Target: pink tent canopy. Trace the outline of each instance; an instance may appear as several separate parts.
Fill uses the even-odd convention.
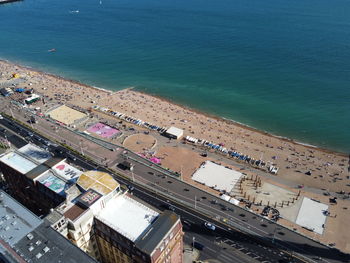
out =
[[[161,163],[161,160],[159,158],[153,157],[149,159],[151,160],[150,161],[154,163],[159,164]]]

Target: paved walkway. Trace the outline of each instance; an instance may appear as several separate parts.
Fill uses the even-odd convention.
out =
[[[199,251],[195,249],[192,250],[192,247],[188,246],[189,245],[184,245],[184,259],[183,257],[184,261],[182,262],[187,263],[192,263],[197,260],[197,259],[199,256]]]

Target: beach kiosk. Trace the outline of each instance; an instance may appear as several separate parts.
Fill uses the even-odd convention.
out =
[[[40,96],[36,94],[32,94],[31,96],[24,100],[26,104],[31,104],[39,100],[40,100]]]
[[[183,130],[172,126],[172,127],[169,128],[165,133],[167,137],[175,139],[180,139],[183,135],[184,131]]]

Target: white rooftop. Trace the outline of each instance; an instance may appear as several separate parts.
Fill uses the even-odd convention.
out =
[[[0,162],[1,161],[14,169],[22,173],[23,174],[25,174],[33,169],[38,165],[36,164],[30,160],[14,152],[11,152],[7,154],[0,158]]]
[[[303,200],[302,204],[297,217],[296,222],[297,224],[312,230],[318,234],[322,234],[323,233],[323,229],[322,225],[325,224],[326,219],[326,215],[323,212],[328,210],[328,205],[314,201],[309,198],[304,197]]]
[[[68,164],[64,161],[61,161],[53,167],[52,168],[57,174],[65,180],[68,181],[74,181],[78,179],[83,172],[72,166]]]
[[[31,144],[27,144],[18,150],[20,152],[29,157],[33,160],[41,164],[51,158],[51,154],[47,151],[44,150],[40,148],[35,145]]]
[[[96,217],[103,222],[130,240],[135,241],[151,224],[156,217],[158,217],[159,213],[129,197],[125,195],[121,195],[109,201],[106,206]]]
[[[183,136],[183,132],[184,132],[183,130],[172,126],[173,127],[171,127],[168,129],[167,129],[166,133],[177,137],[178,138],[182,136]]]
[[[235,185],[242,175],[242,173],[233,170],[217,164],[210,161],[206,161],[205,163],[201,165],[199,169],[198,168],[192,176],[192,179],[198,182],[206,185],[220,191],[224,190],[229,193],[233,189]]]

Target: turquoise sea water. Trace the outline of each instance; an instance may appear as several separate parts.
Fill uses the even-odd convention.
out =
[[[346,0],[264,0],[102,0],[101,5],[99,0],[26,0],[19,2],[0,6],[0,57],[6,59],[99,87],[116,90],[132,86],[140,90],[167,98],[176,102],[210,113],[240,122],[259,129],[307,143],[344,152],[350,152],[350,1]],[[58,51],[52,54],[46,51],[54,47]],[[80,12],[72,14],[72,9]]]

